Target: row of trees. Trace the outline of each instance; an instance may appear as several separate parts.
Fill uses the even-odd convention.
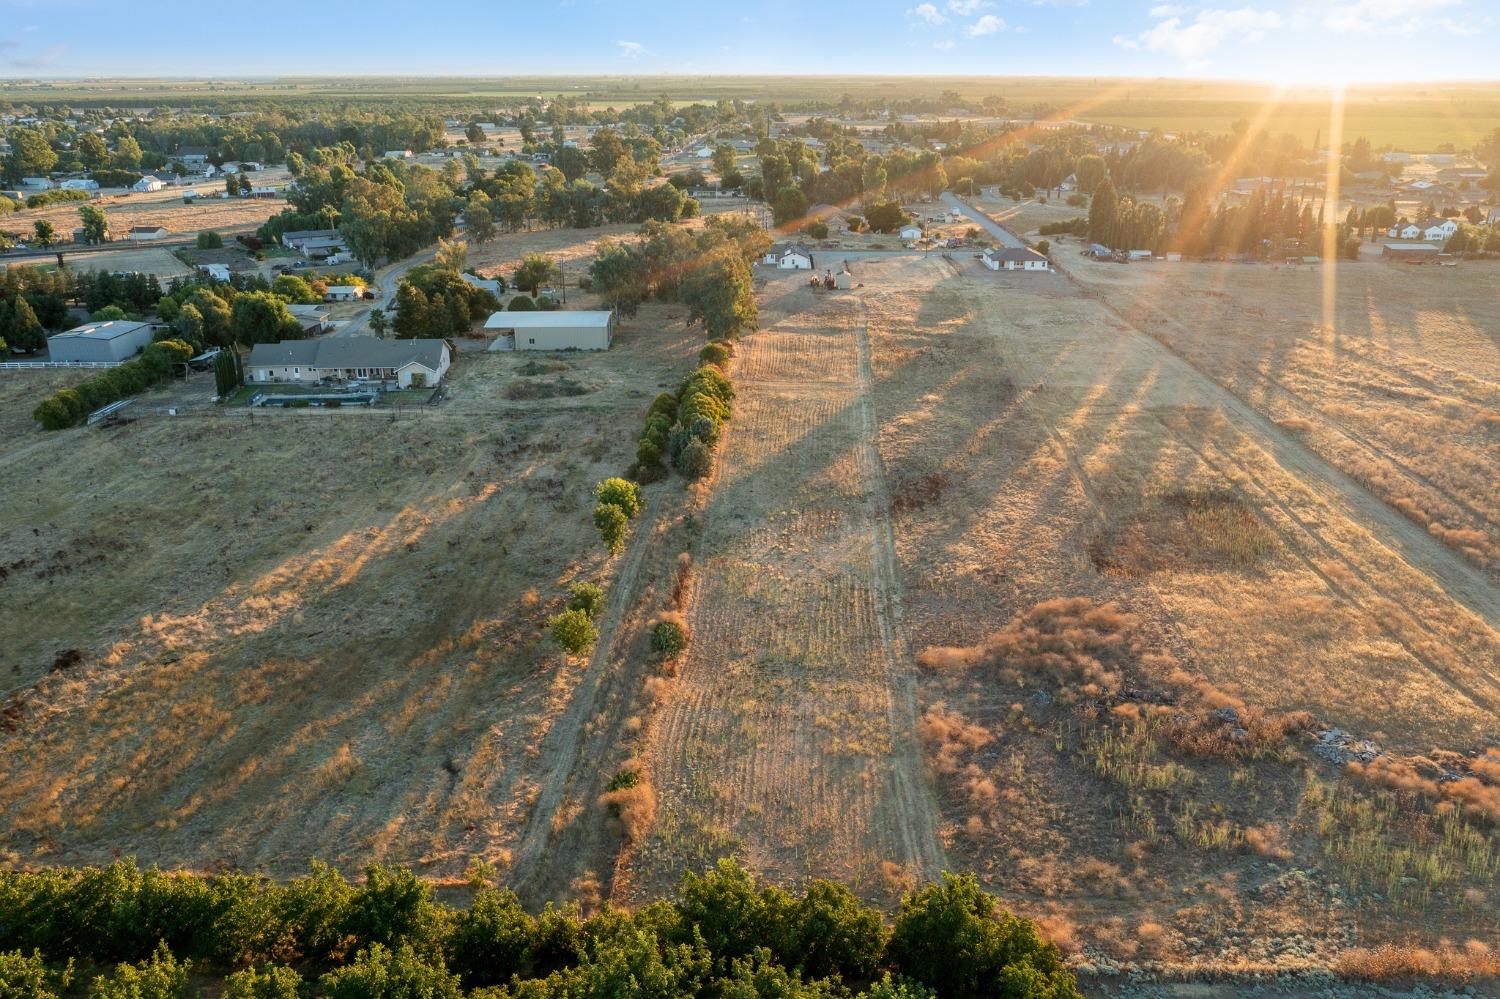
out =
[[[646,223],[642,239],[630,244],[604,239],[589,270],[590,287],[601,294],[606,304],[632,316],[641,303],[650,299],[684,302],[689,308],[689,321],[702,323],[709,340],[731,339],[754,327],[757,317],[749,263],[769,250],[770,237],[754,218],[744,215],[720,215],[709,218],[706,225],[696,233],[659,223]]]
[[[58,430],[80,424],[89,413],[101,407],[136,394],[172,376],[174,364],[186,360],[194,355],[193,347],[181,341],[168,339],[149,344],[138,358],[106,370],[74,386],[56,391],[41,401],[32,414],[45,430]]]
[[[132,865],[0,874],[0,995],[51,996],[72,959],[121,966],[95,984],[92,996],[176,999],[189,995],[189,971],[223,981],[232,999],[292,999],[307,993],[306,975],[317,976],[323,994],[338,999],[460,999],[468,990],[491,989],[486,999],[608,996],[674,999],[684,996],[782,996],[791,999],[975,999],[1000,995],[1017,999],[1074,999],[1079,995],[1072,975],[1033,924],[1009,914],[970,877],[950,876],[907,895],[892,923],[837,882],[814,881],[801,894],[762,884],[730,860],[701,875],[686,875],[676,898],[627,913],[611,909],[585,919],[574,910],[550,908],[533,917],[509,891],[495,888],[482,865],[474,870],[475,899],[466,910],[435,903],[428,885],[404,868],[372,867],[357,888],[325,866],[281,886],[261,876],[233,873],[206,878],[141,870]]]

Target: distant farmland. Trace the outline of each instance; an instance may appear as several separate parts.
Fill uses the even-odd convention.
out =
[[[568,96],[591,108],[627,107],[664,96],[676,103],[738,99],[775,103],[787,109],[836,106],[845,95],[858,102],[936,98],[946,91],[956,92],[965,105],[977,108],[988,95],[1004,97],[1011,114],[1048,116],[1170,131],[1228,131],[1236,121],[1250,121],[1273,133],[1291,133],[1307,143],[1329,135],[1332,103],[1324,88],[1277,89],[1269,84],[1162,79],[975,77],[614,76],[569,78],[539,76],[494,78],[286,78],[234,81],[132,80],[53,81],[0,85],[0,99],[16,103],[148,107],[158,103],[204,107],[250,107],[259,104],[400,103],[450,111],[479,113],[534,97]],[[1500,83],[1429,84],[1351,89],[1346,97],[1344,135],[1416,151],[1431,151],[1446,143],[1462,150],[1500,123]]]

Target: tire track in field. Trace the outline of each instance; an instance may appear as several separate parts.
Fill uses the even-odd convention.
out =
[[[858,300],[859,314],[855,329],[859,390],[856,406],[862,429],[858,448],[869,494],[873,525],[877,612],[888,681],[892,694],[890,712],[895,766],[888,775],[907,857],[922,880],[935,880],[947,864],[938,828],[940,810],[931,783],[927,780],[923,752],[916,736],[918,717],[912,652],[902,624],[902,605],[898,559],[890,514],[892,499],[878,447],[879,425],[873,402],[874,376],[868,329],[868,310],[862,295]]]

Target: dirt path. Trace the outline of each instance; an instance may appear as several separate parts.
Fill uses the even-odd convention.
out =
[[[513,856],[516,890],[529,892],[555,880],[551,865],[570,858],[550,858],[544,853],[561,831],[560,813],[566,802],[576,801],[580,790],[597,783],[600,762],[609,758],[613,733],[611,726],[590,726],[604,705],[612,664],[616,661],[615,641],[628,611],[636,604],[643,565],[657,521],[657,504],[649,504],[633,531],[612,586],[596,644],[584,675],[574,691],[566,709],[549,728],[541,749],[540,789]]]

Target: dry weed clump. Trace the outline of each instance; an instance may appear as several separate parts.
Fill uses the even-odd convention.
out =
[[[1149,497],[1139,509],[1089,544],[1089,556],[1100,572],[1132,579],[1154,573],[1225,566],[1245,569],[1276,550],[1276,535],[1237,492],[1220,488],[1195,488],[1176,490]]]
[[[963,756],[988,744],[993,738],[993,734],[982,726],[968,722],[961,713],[947,709],[946,704],[938,703],[926,711],[918,723],[918,734],[930,750],[934,768],[941,774],[949,775],[959,773]]]
[[[1368,762],[1350,761],[1347,766],[1350,772],[1372,783],[1397,791],[1417,795],[1438,803],[1439,807],[1456,807],[1469,817],[1492,823],[1500,823],[1500,750],[1492,749],[1472,760],[1453,753],[1435,752],[1429,756],[1401,758],[1382,756]]]
[[[1343,951],[1334,961],[1333,970],[1343,978],[1366,981],[1383,981],[1412,978],[1440,978],[1446,980],[1466,981],[1500,976],[1500,958],[1483,942],[1471,939],[1463,946],[1443,945],[1433,948],[1411,945],[1389,944],[1373,948],[1353,948]]]
[[[935,670],[984,664],[1007,670],[1028,670],[1048,673],[1066,684],[1082,684],[1085,693],[1113,692],[1121,686],[1120,668],[1127,659],[1140,654],[1134,636],[1139,620],[1114,602],[1098,605],[1086,596],[1045,601],[1012,618],[1004,628],[973,647],[929,647],[917,657],[922,665]]]
[[[648,833],[654,823],[658,804],[657,794],[648,780],[642,776],[637,764],[629,761],[614,777],[598,800],[600,805],[606,808],[612,820],[618,823],[622,835],[631,843],[637,843]]]
[[[1034,917],[1033,921],[1043,936],[1052,943],[1065,955],[1077,954],[1082,950],[1083,944],[1077,924],[1063,913],[1053,913]]]
[[[1278,823],[1265,823],[1258,826],[1252,826],[1245,829],[1245,843],[1247,847],[1260,856],[1272,859],[1287,860],[1292,857],[1292,851],[1287,843],[1284,831]]]

